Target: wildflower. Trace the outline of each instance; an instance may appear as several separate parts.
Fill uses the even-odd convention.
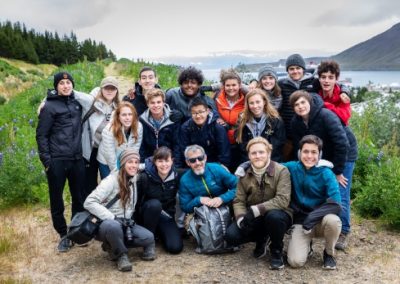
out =
[[[379,152],[376,158],[377,161],[380,161],[384,155],[383,151],[382,150],[380,151]]]
[[[14,122],[12,123],[16,123],[17,121],[17,119],[15,117],[12,121]]]
[[[29,153],[29,155],[32,159],[36,154],[36,151],[33,149],[31,149]]]
[[[34,121],[31,117],[31,120],[30,118],[28,122],[32,127],[34,122]]]
[[[3,153],[0,152],[0,167],[2,165],[3,161]]]

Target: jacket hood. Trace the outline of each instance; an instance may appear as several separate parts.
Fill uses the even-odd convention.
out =
[[[154,157],[149,157],[145,159],[145,171],[149,176],[156,181],[161,183],[169,181],[173,179],[177,176],[176,172],[174,168],[174,165],[172,165],[171,169],[167,177],[164,181],[162,181],[158,174],[157,170],[152,160],[153,158]]]
[[[323,107],[324,105],[323,101],[319,95],[315,93],[311,93],[312,97],[312,104],[310,110],[310,120],[311,122],[314,118],[320,111]]]

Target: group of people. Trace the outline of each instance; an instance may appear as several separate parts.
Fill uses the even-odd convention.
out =
[[[129,247],[143,247],[142,260],[156,259],[155,240],[159,239],[166,251],[175,255],[183,250],[184,219],[192,215],[195,207],[204,206],[217,208],[223,205],[231,206],[234,222],[228,227],[225,238],[229,245],[237,246],[247,242],[255,242],[254,257],[259,258],[265,255],[269,244],[271,269],[283,269],[283,236],[291,230],[291,236],[288,247],[288,263],[294,267],[303,266],[312,251],[312,237],[323,237],[326,241],[323,257],[324,269],[336,269],[334,249],[345,249],[350,228],[350,192],[352,175],[357,155],[357,142],[348,124],[351,113],[349,90],[338,83],[340,72],[338,64],[333,61],[320,62],[316,75],[306,73],[306,65],[302,55],[294,54],[286,59],[287,78],[278,80],[275,69],[268,65],[260,69],[256,86],[245,85],[234,69],[222,70],[220,84],[211,86],[203,86],[204,78],[201,71],[193,67],[185,68],[178,77],[179,86],[164,92],[158,84],[157,72],[149,67],[142,68],[135,86],[120,100],[118,81],[113,77],[106,77],[89,95],[75,90],[73,77],[67,71],[54,74],[54,89],[50,90],[40,108],[36,137],[41,161],[46,169],[53,225],[60,237],[57,251],[66,252],[74,245],[66,236],[68,229],[64,214],[63,190],[67,179],[72,200],[72,216],[85,209],[102,220],[96,239],[102,242],[102,247],[117,264],[119,271],[130,271],[132,266],[127,253]],[[110,206],[105,206],[115,198],[119,199]],[[213,96],[206,95],[205,91],[213,91]]]

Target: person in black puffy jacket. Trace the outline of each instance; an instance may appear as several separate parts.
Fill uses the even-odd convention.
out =
[[[81,121],[82,111],[82,107],[75,99],[73,90],[74,84],[72,76],[66,72],[61,72],[54,75],[54,90],[49,90],[47,96],[47,102],[40,112],[38,125],[36,131],[36,137],[40,159],[45,168],[48,181],[52,222],[55,229],[61,238],[58,247],[58,252],[66,252],[71,248],[72,244],[65,236],[67,233],[67,226],[64,213],[63,191],[67,178],[72,199],[72,217],[78,212],[83,211],[83,202],[82,198],[84,189],[83,184],[85,170],[82,155],[82,146],[81,142],[82,132]]]
[[[145,168],[144,172],[140,174],[138,181],[139,195],[139,222],[146,228],[155,234],[159,236],[166,251],[172,254],[177,254],[181,252],[183,248],[183,243],[180,231],[175,220],[176,206],[176,197],[179,187],[179,181],[183,170],[178,172],[173,166],[172,153],[169,148],[163,146],[158,148],[154,152],[154,156],[150,157],[145,160]]]

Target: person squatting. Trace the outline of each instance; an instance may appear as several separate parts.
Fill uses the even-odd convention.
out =
[[[128,256],[128,248],[143,247],[142,259],[147,261],[156,259],[156,240],[161,243],[166,252],[176,254],[182,252],[189,223],[200,207],[216,208],[229,207],[232,221],[222,237],[228,247],[240,247],[243,243],[254,242],[253,256],[258,259],[270,253],[270,269],[278,270],[284,267],[284,235],[290,233],[287,248],[287,263],[292,267],[303,267],[312,251],[312,238],[323,238],[325,242],[322,263],[324,269],[336,269],[335,249],[345,250],[350,231],[350,194],[353,171],[357,155],[357,142],[348,124],[351,113],[349,90],[338,83],[340,68],[334,60],[321,62],[315,75],[307,73],[305,61],[301,55],[293,54],[286,59],[287,78],[279,79],[274,68],[268,65],[260,68],[256,82],[249,89],[234,69],[222,70],[220,85],[203,86],[204,77],[201,71],[193,67],[185,68],[178,77],[179,87],[163,91],[159,85],[156,71],[149,67],[142,68],[135,86],[119,101],[119,82],[113,77],[107,77],[89,94],[76,91],[72,75],[67,72],[60,72],[54,75],[54,89],[49,90],[39,109],[39,122],[35,133],[41,161],[45,169],[48,182],[52,223],[60,238],[57,248],[59,252],[67,252],[75,244],[67,238],[68,228],[64,215],[63,189],[67,179],[72,201],[72,216],[85,209],[102,220],[95,239],[102,242],[102,248],[116,264],[118,271],[132,271],[132,264]],[[114,198],[118,199],[112,206],[105,206]],[[205,95],[206,90],[213,92],[213,96]]]

